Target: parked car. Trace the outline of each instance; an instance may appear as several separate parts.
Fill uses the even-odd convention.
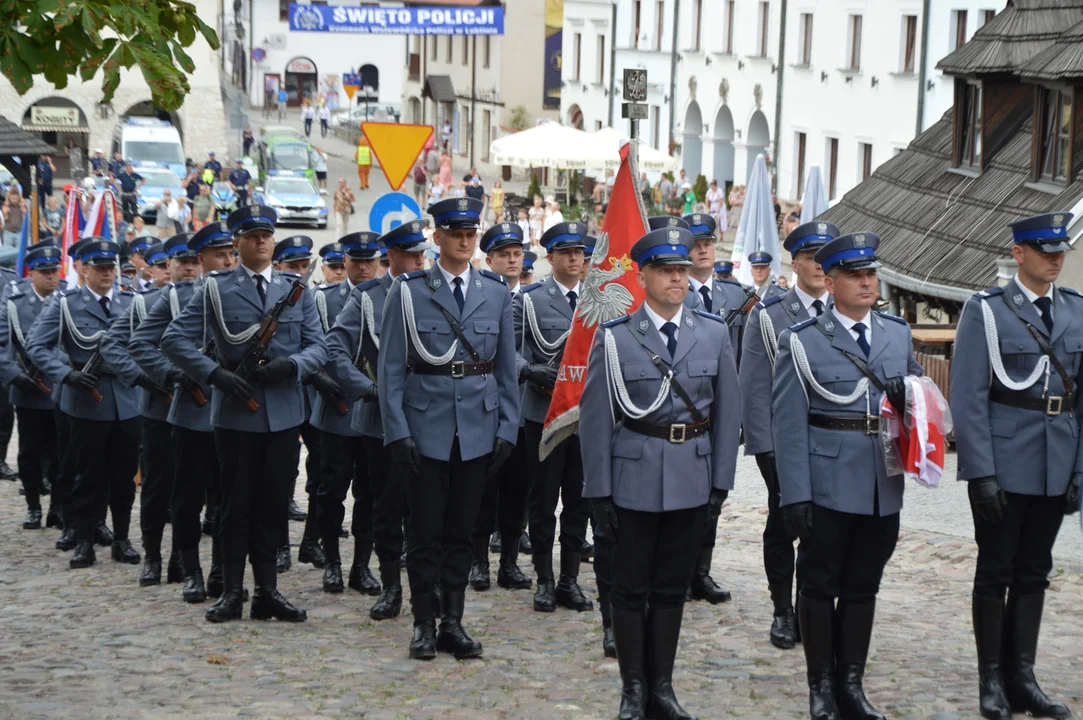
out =
[[[367,105],[362,104],[351,110],[338,113],[332,117],[332,121],[336,127],[354,127],[365,121],[386,122],[401,122],[402,111],[401,106],[389,104],[371,103]]]
[[[320,228],[328,227],[328,210],[327,205],[310,180],[299,172],[289,174],[271,171],[277,173],[267,177],[264,185],[255,188],[254,200],[256,204],[268,205],[276,210],[280,222],[298,222],[313,223]]]

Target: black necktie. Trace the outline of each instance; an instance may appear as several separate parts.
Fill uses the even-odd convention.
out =
[[[98,301],[106,317],[110,317],[109,301],[107,297],[101,296]]]
[[[872,351],[865,334],[867,327],[862,323],[856,323],[853,327],[854,332],[858,333],[857,343],[867,359]]]
[[[667,349],[672,359],[674,356],[677,344],[677,340],[675,336],[678,329],[676,324],[672,322],[667,322],[662,325],[661,330],[663,334],[667,336]]]
[[[572,311],[574,312],[576,308],[577,297],[577,293],[573,290],[574,291],[569,291],[566,295],[568,301]]]
[[[465,300],[462,288],[463,279],[459,277],[455,277],[453,280],[454,287],[453,294],[455,300],[458,306],[460,313],[463,311]]]
[[[822,315],[824,310],[824,306],[822,301],[819,299],[815,299],[812,304],[812,307],[815,311],[815,316],[818,317]]]
[[[266,292],[264,286],[265,278],[261,275],[258,274],[253,276],[256,283],[256,288],[261,301],[261,304],[265,304],[266,298]]]
[[[1050,297],[1040,297],[1034,300],[1034,304],[1038,309],[1047,331],[1051,334],[1053,329],[1053,323],[1051,301]]]
[[[701,285],[699,292],[703,300],[704,307],[707,313],[713,312],[712,311],[711,290],[705,285]]]

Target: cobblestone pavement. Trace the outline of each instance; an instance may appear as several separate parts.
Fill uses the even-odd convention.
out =
[[[321,573],[305,564],[279,577],[282,591],[310,614],[302,626],[245,620],[212,626],[201,619],[206,605],[189,606],[180,601],[179,586],[139,589],[136,566],[118,565],[99,549],[99,563],[88,570],[68,570],[68,555],[52,549],[58,531],[19,530],[24,508],[16,483],[1,483],[0,490],[0,718],[305,718],[592,719],[615,717],[619,685],[616,661],[601,658],[599,613],[534,614],[529,591],[468,592],[466,626],[485,646],[484,660],[457,662],[443,655],[429,664],[407,660],[410,617],[377,624],[366,617],[372,599],[352,592],[332,597],[321,592]],[[957,536],[912,529],[926,503],[920,488],[910,487],[902,537],[885,574],[866,685],[871,698],[892,718],[977,718],[975,661],[970,632],[969,594],[974,558],[968,513],[951,487],[944,487],[941,517],[958,521]],[[721,607],[692,602],[687,609],[675,680],[680,698],[702,718],[798,718],[808,716],[802,651],[778,651],[767,642],[771,606],[763,577],[760,539],[765,513],[761,481],[751,460],[741,458],[737,491],[722,513],[713,575],[733,591],[734,601]],[[1039,675],[1046,689],[1083,713],[1083,632],[1078,621],[1083,600],[1083,567],[1064,558],[1049,593],[1039,655]],[[596,590],[590,566],[584,564],[580,581],[593,598]],[[293,542],[298,543],[302,524],[292,523]],[[1079,533],[1070,521],[1061,536]],[[204,568],[209,566],[209,543],[204,543]]]

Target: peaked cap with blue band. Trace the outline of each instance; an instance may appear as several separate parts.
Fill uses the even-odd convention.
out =
[[[131,254],[137,253],[141,254],[145,252],[150,245],[158,241],[157,237],[146,235],[145,235],[134,238],[128,245],[128,249]]]
[[[248,205],[233,211],[229,216],[227,222],[233,235],[242,235],[256,231],[274,232],[277,219],[277,213],[273,208],[263,205]]]
[[[485,204],[480,200],[474,198],[464,197],[462,198],[451,198],[439,201],[429,206],[426,211],[433,217],[435,226],[442,229],[478,229],[481,223],[480,216]]]
[[[311,259],[314,242],[310,236],[298,235],[286,238],[275,245],[273,256],[273,262],[277,263],[297,261],[307,259]]]
[[[732,261],[717,261],[714,266],[714,272],[721,274],[732,274],[734,268]]]
[[[339,240],[344,256],[356,260],[370,260],[375,258],[380,254],[379,233],[367,231],[359,231],[342,236]]]
[[[107,266],[115,264],[121,249],[119,244],[101,237],[92,237],[86,239],[78,244],[79,259],[85,265]]]
[[[523,238],[522,228],[516,223],[503,222],[492,226],[482,237],[480,243],[481,252],[488,253],[501,249],[505,247],[515,245],[522,246]]]
[[[882,265],[877,261],[875,252],[879,244],[880,238],[873,232],[860,232],[840,236],[823,246],[817,251],[814,259],[820,265],[825,273],[835,267],[851,270],[878,268]]]
[[[164,243],[164,248],[166,255],[170,258],[188,257],[193,258],[196,256],[196,252],[190,249],[189,243],[192,238],[193,233],[185,232],[174,235]]]
[[[584,240],[587,230],[587,225],[581,222],[563,222],[553,226],[543,234],[540,242],[547,252],[564,249],[581,249],[586,246]]]
[[[648,226],[651,231],[672,227],[676,227],[688,229],[689,225],[683,218],[676,216],[662,215],[664,216],[653,216],[648,218]]]
[[[334,243],[330,243],[321,247],[318,253],[323,263],[329,265],[343,265],[345,256],[345,246],[339,241]]]
[[[423,224],[418,220],[404,223],[379,237],[379,241],[388,249],[396,249],[407,252],[421,252],[430,249],[423,232]]]
[[[165,264],[169,259],[165,249],[164,243],[160,242],[156,242],[146,249],[144,255],[144,259],[148,265]]]
[[[232,234],[226,222],[213,222],[207,224],[189,239],[188,246],[191,251],[197,253],[207,249],[227,247],[232,245]]]
[[[761,251],[751,253],[748,257],[748,262],[750,266],[755,266],[770,265],[774,259],[768,252]]]
[[[597,241],[597,237],[588,235],[584,239],[584,246],[583,251],[585,256],[589,259],[593,254]]]
[[[690,231],[699,239],[714,239],[717,226],[715,218],[707,213],[693,213],[684,216],[683,219],[687,224]]]
[[[630,253],[631,259],[641,267],[648,265],[692,265],[688,255],[695,242],[695,237],[687,228],[675,227],[668,227],[649,232],[637,241],[632,247]]]
[[[83,238],[68,247],[67,254],[75,260],[79,260],[81,262],[80,252],[83,244],[91,240],[91,238]]]
[[[526,251],[524,254],[522,265],[522,272],[526,272],[533,273],[534,269],[533,266],[537,259],[537,254],[531,251]]]
[[[792,255],[802,251],[816,250],[842,235],[839,228],[832,223],[824,221],[811,221],[798,226],[785,238],[784,247]]]
[[[1013,235],[1013,243],[1018,244],[1028,244],[1041,252],[1052,253],[1066,252],[1072,248],[1068,240],[1068,227],[1072,222],[1073,214],[1069,212],[1056,212],[1044,214],[1022,219],[1009,224]]]
[[[54,245],[43,245],[39,243],[26,251],[24,262],[28,270],[46,270],[59,268],[61,264],[62,256],[61,250]]]

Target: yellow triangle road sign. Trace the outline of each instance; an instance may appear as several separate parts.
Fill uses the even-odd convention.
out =
[[[433,133],[433,126],[393,123],[363,122],[360,129],[368,141],[392,190],[399,190]]]

